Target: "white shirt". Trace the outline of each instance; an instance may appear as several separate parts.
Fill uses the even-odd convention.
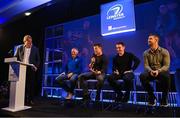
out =
[[[29,57],[31,52],[31,48],[26,48],[25,46],[24,57],[23,62],[29,64]]]

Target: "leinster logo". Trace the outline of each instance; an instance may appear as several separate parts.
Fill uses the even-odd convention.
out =
[[[123,9],[123,5],[119,4],[117,4],[113,6],[108,10],[107,15],[107,20],[112,20],[110,19],[115,20],[121,19],[125,17],[123,11],[122,13]]]

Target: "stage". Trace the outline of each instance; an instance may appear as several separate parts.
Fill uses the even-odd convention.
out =
[[[160,107],[148,108],[146,106],[142,105],[127,104],[123,103],[124,104],[120,103],[118,108],[116,103],[99,103],[91,102],[87,105],[83,105],[81,101],[63,101],[59,99],[53,98],[36,97],[35,103],[32,107],[32,108],[27,110],[13,113],[14,112],[8,112],[1,109],[0,112],[0,116],[7,117],[57,117],[86,117],[84,116],[93,117],[134,117],[132,116],[139,117],[148,117],[146,116],[155,117],[174,117],[172,116],[180,117],[180,108],[174,108],[170,107],[164,108]],[[1,99],[0,103],[0,107],[2,108],[8,106],[8,100],[5,100]]]

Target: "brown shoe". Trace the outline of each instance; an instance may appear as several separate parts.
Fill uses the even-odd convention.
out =
[[[72,93],[68,93],[67,98],[66,96],[66,100],[68,100],[72,99],[73,95]]]

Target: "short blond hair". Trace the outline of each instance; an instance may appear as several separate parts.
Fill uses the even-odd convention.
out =
[[[29,35],[25,35],[23,39],[23,43],[24,42],[28,39],[31,39],[32,41],[32,37]]]
[[[72,48],[71,51],[74,50],[75,50],[77,55],[79,52],[77,48]]]

